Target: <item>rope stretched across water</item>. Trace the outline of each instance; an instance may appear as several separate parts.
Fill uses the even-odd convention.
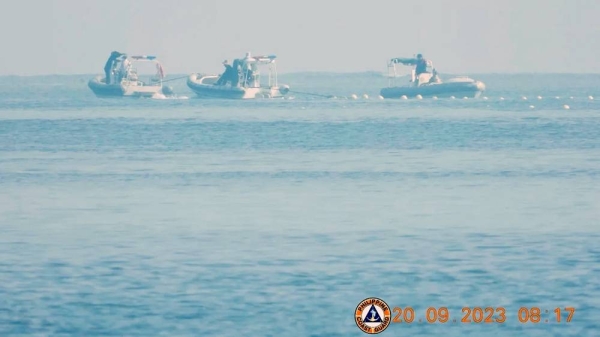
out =
[[[297,91],[293,90],[288,91],[291,93],[292,93],[308,95],[313,96],[328,98],[332,98],[336,96],[332,95],[325,95],[313,93]]]
[[[162,83],[176,80],[187,78],[190,76],[188,75],[184,76],[179,77],[166,80],[163,80]]]

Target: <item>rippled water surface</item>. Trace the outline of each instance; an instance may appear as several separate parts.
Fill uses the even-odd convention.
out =
[[[0,336],[363,336],[354,321],[354,309],[363,298],[377,296],[393,307],[414,307],[417,319],[411,324],[391,324],[381,336],[597,336],[600,329],[600,142],[600,79],[582,75],[481,75],[489,90],[479,99],[378,100],[377,95],[386,80],[378,74],[292,74],[279,77],[297,92],[285,100],[232,101],[195,99],[184,83],[172,82],[178,96],[171,99],[97,99],[86,86],[88,76],[0,77]],[[505,307],[506,323],[460,323],[463,307]],[[426,308],[448,306],[451,318],[448,323],[424,324]],[[520,323],[517,316],[520,307],[539,307],[542,311],[541,323]],[[575,307],[571,323],[557,322],[553,312],[556,308]],[[300,92],[337,96],[333,100]]]

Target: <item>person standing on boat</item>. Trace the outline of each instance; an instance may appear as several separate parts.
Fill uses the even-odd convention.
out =
[[[406,65],[416,65],[415,70],[415,74],[417,77],[421,74],[427,72],[427,67],[429,63],[429,61],[424,58],[423,58],[422,54],[417,54],[417,57],[413,59],[402,59],[402,63]]]
[[[253,78],[251,66],[253,58],[251,57],[251,53],[247,52],[243,60],[242,61],[242,77],[244,81],[243,86],[246,86],[250,84],[253,80]]]
[[[231,83],[233,87],[237,87],[239,84],[240,78],[241,66],[242,60],[238,59],[235,59],[233,63],[233,68],[231,74],[231,79],[232,83]]]
[[[105,83],[107,84],[111,84],[111,74],[115,60],[123,54],[116,51],[113,51],[110,56],[106,63],[104,68],[105,74]]]
[[[227,60],[226,59],[223,63],[224,67],[225,65],[225,70],[224,72],[216,83],[216,85],[226,85],[230,80],[232,83],[233,69],[231,65],[230,66]]]
[[[410,82],[414,82],[417,87],[419,84],[419,75],[424,74],[422,73],[427,73],[427,68],[429,64],[430,66],[430,61],[426,60],[419,52],[415,58],[409,59],[395,59],[399,62],[405,65],[416,65],[413,78]]]
[[[129,72],[131,68],[131,62],[125,57],[121,62],[120,68],[119,71],[119,81],[120,83],[121,79],[126,78],[129,76]]]

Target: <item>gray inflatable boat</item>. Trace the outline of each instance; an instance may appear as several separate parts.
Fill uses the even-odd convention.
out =
[[[485,90],[485,84],[480,81],[476,81],[467,77],[462,78],[455,78],[451,79],[446,82],[436,82],[405,86],[395,86],[381,89],[380,95],[385,98],[401,98],[405,96],[408,98],[415,97],[419,95],[423,97],[453,97],[479,97]]]
[[[485,91],[486,87],[484,83],[465,76],[454,77],[444,81],[439,76],[435,69],[428,69],[428,71],[415,76],[415,70],[412,70],[411,76],[406,85],[397,85],[398,79],[406,79],[406,76],[398,77],[398,73],[396,68],[397,64],[402,63],[406,60],[410,61],[410,59],[401,59],[397,58],[391,60],[388,64],[388,76],[389,80],[388,87],[381,89],[380,95],[385,98],[413,98],[417,96],[426,97],[469,97],[473,98],[478,97]]]

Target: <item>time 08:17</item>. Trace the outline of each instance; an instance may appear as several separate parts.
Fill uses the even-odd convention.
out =
[[[529,308],[525,307],[521,307],[519,310],[517,315],[519,322],[524,323],[539,323],[542,319],[542,310],[538,307],[533,307]],[[575,307],[565,307],[564,309],[568,314],[565,322],[570,323],[574,315],[575,311]],[[556,318],[556,322],[560,323],[562,319],[563,311],[558,306],[554,311]],[[544,312],[548,313],[548,309]],[[548,322],[547,318],[544,322]]]

